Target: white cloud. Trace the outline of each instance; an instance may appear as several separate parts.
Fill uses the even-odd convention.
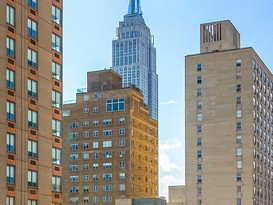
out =
[[[160,103],[163,105],[175,104],[178,104],[178,101],[172,100],[170,100],[168,101]]]

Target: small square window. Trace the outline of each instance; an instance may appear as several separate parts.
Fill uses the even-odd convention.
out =
[[[236,110],[236,118],[241,118],[242,116],[242,110]]]
[[[202,90],[203,89],[199,88],[197,90],[197,96],[202,96]]]
[[[236,87],[236,92],[241,92],[241,85],[239,83]]]
[[[198,163],[197,165],[197,169],[198,171],[202,170],[202,163]]]
[[[197,158],[202,158],[202,152],[203,151],[199,150],[197,152]]]
[[[242,123],[241,122],[237,122],[236,125],[236,130],[239,131],[242,129]]]
[[[198,115],[197,113],[197,121],[202,121],[203,117],[203,115],[199,113]]]
[[[241,143],[242,141],[242,136],[236,136],[236,143]]]
[[[202,138],[197,138],[197,145],[200,146],[202,145]]]
[[[201,71],[202,69],[202,64],[197,64],[197,71]]]
[[[202,109],[202,101],[197,101],[197,109]]]
[[[197,133],[202,133],[202,127],[203,126],[199,125],[197,127]]]
[[[236,67],[240,67],[242,62],[241,63],[241,59],[236,59]]]
[[[240,172],[239,172],[237,173],[236,174],[236,181],[241,181],[242,180],[242,176]]]
[[[202,82],[202,77],[201,76],[197,76],[197,84],[201,84]]]
[[[241,72],[237,72],[236,75],[236,79],[241,79]]]
[[[202,183],[202,176],[201,175],[197,175],[197,183]]]
[[[241,104],[241,97],[236,97],[236,104],[239,105]]]
[[[242,167],[242,161],[237,161],[236,166],[237,169],[241,169]]]

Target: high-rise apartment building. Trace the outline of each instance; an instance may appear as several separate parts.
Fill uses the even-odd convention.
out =
[[[69,102],[69,104],[64,104],[64,152],[63,156],[64,166],[64,175],[63,186],[64,204],[74,203],[83,204],[87,203],[91,204],[106,205],[104,204],[114,205],[116,199],[123,198],[132,198],[137,197],[146,198],[157,197],[158,193],[158,126],[157,121],[149,117],[148,109],[144,105],[143,100],[143,96],[138,89],[133,86],[128,88],[122,88],[122,77],[111,69],[92,72],[87,73],[87,89],[78,90],[76,97],[76,102]]]
[[[156,50],[154,46],[154,39],[150,31],[149,27],[147,27],[143,18],[140,4],[140,0],[130,0],[129,4],[128,13],[124,16],[124,20],[119,23],[119,27],[117,29],[117,39],[112,41],[112,69],[121,75],[123,79],[123,87],[127,87],[131,85],[136,85],[136,87],[140,89],[144,97],[144,103],[149,107],[149,113],[152,118],[157,120],[158,116],[158,76],[156,72]]]
[[[61,180],[62,176],[61,157],[62,142],[61,138],[62,104],[62,12],[62,0],[2,0],[0,3],[0,42],[1,47],[0,52],[0,133],[1,138],[0,153],[0,204],[11,205],[35,205],[39,204],[48,205],[62,205]]]
[[[202,24],[200,28],[200,38],[201,54],[186,56],[186,204],[209,205],[213,204],[230,205],[266,205],[273,204],[273,105],[273,75],[256,53],[253,48],[240,48],[240,34],[229,20]]]

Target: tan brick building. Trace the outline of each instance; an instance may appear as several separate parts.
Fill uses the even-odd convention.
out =
[[[0,204],[11,205],[35,205],[39,204],[48,205],[62,205],[61,182],[62,173],[61,160],[61,154],[62,142],[61,138],[62,104],[62,10],[62,0],[27,0],[1,0],[0,3],[0,63],[1,67],[0,72],[0,134],[1,138],[0,149]]]
[[[185,195],[186,189],[185,185],[181,185],[179,186],[169,186],[168,189],[168,201],[167,205],[185,205]]]
[[[273,77],[270,71],[252,48],[240,48],[240,35],[230,21],[221,21],[200,25],[200,40],[201,54],[186,56],[186,205],[209,205],[213,204],[230,205],[250,205],[273,204],[273,193],[272,189],[273,181],[273,125],[272,103],[273,97]]]
[[[149,117],[148,109],[144,106],[142,94],[135,88],[122,88],[122,81],[121,76],[117,74],[112,70],[103,70],[87,73],[87,82],[88,88],[79,90],[76,96],[76,102],[70,103],[64,105],[64,151],[63,157],[64,165],[64,174],[66,177],[63,182],[64,204],[74,203],[83,204],[87,203],[96,204],[115,204],[115,199],[121,198],[142,197],[157,197],[158,193],[158,125],[156,121]]]

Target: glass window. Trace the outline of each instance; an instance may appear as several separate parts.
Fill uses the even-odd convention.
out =
[[[15,121],[15,103],[7,101],[6,106],[6,117],[8,120]]]
[[[119,119],[119,123],[122,124],[126,123],[125,122],[125,117],[120,117]]]
[[[236,125],[236,130],[239,131],[242,129],[242,125],[241,122],[237,122]]]
[[[89,133],[90,132],[87,131],[83,132],[83,138],[89,138]]]
[[[201,84],[202,82],[202,77],[201,76],[197,76],[197,84]]]
[[[201,175],[197,175],[197,183],[202,183],[202,176]]]
[[[28,0],[28,5],[37,10],[38,6],[38,0]]]
[[[123,111],[124,111],[125,107],[125,100],[124,98],[121,98],[117,99],[107,99],[106,102],[106,111],[108,112]]]
[[[236,87],[236,92],[241,92],[241,85],[239,83]]]
[[[62,94],[60,92],[53,90],[52,91],[52,106],[54,107],[61,108],[62,102]]]
[[[103,141],[103,146],[104,148],[111,147],[112,147],[112,141]]]
[[[197,109],[202,109],[202,101],[198,100],[197,103]]]
[[[78,176],[70,176],[70,182],[78,182]]]
[[[103,158],[112,158],[112,152],[108,151],[109,152],[104,152],[103,154]]]
[[[70,128],[78,128],[78,122],[70,122],[69,125]]]
[[[85,108],[83,108],[83,113],[89,113],[89,108],[87,107]]]
[[[6,151],[10,152],[15,153],[15,135],[10,133],[7,133],[6,136]]]
[[[15,184],[15,167],[10,165],[7,165],[6,168],[6,183],[11,184]]]
[[[241,65],[241,59],[236,59],[236,67],[240,67]]]
[[[84,175],[83,177],[83,181],[89,181],[89,175]]]
[[[198,163],[197,166],[197,170],[200,170],[198,171],[202,170],[202,163]]]
[[[74,140],[79,138],[79,134],[77,133],[70,133],[70,140]]]
[[[78,160],[78,154],[70,154],[70,160]]]
[[[89,143],[83,143],[83,149],[88,149],[89,147]]]
[[[119,140],[119,146],[125,146],[125,140]]]
[[[93,137],[98,137],[99,135],[99,131],[93,131]]]
[[[112,202],[112,196],[103,196],[103,202]]]
[[[202,145],[202,138],[197,138],[197,145],[200,146]]]
[[[103,121],[103,125],[111,125],[112,123],[112,119],[104,119]]]
[[[78,203],[79,201],[79,197],[70,197],[69,200],[70,203]]]
[[[83,203],[88,203],[89,201],[89,197],[88,196],[84,196],[83,199]]]
[[[125,153],[127,153],[123,150],[121,151],[119,151],[119,156],[120,158],[125,157]]]
[[[89,153],[83,153],[83,159],[85,160],[89,159]]]
[[[71,186],[70,188],[70,192],[73,193],[77,193],[79,190],[78,186]]]
[[[241,143],[242,141],[242,136],[236,136],[236,143]]]
[[[52,148],[52,164],[62,165],[61,164],[61,149],[56,148]]]
[[[83,186],[83,192],[89,192],[89,186]]]
[[[97,196],[93,196],[93,203],[98,203],[99,201],[99,197]]]
[[[98,126],[99,122],[98,120],[93,120],[93,126]]]
[[[53,176],[52,177],[52,191],[57,192],[61,192],[61,177]]]
[[[61,53],[62,47],[61,41],[61,37],[58,36],[54,34],[52,34],[52,49],[56,51]]]
[[[202,133],[202,127],[203,126],[199,125],[197,127],[197,133]]]
[[[89,127],[89,121],[88,120],[84,120],[83,123],[83,128],[85,128]]]
[[[6,87],[13,89],[15,89],[15,72],[13,70],[7,69],[6,70]]]
[[[31,49],[28,49],[28,65],[34,67],[34,68],[38,68],[38,53],[35,51]]]
[[[33,79],[28,79],[28,96],[30,96],[34,98],[37,98],[38,96],[38,85],[37,81],[31,80]]]
[[[52,77],[58,80],[61,80],[62,78],[62,68],[60,64],[53,62],[52,63]]]
[[[201,71],[202,69],[202,64],[197,64],[197,71]]]
[[[6,7],[6,22],[13,26],[15,26],[15,9],[12,7],[8,5]]]
[[[237,169],[241,169],[242,167],[242,161],[237,161],[236,163],[236,167]]]
[[[60,9],[53,5],[52,6],[52,21],[60,25],[62,24],[62,14]]]
[[[26,205],[37,205],[37,201],[35,200],[28,200],[28,204]]]
[[[37,112],[32,110],[28,110],[28,126],[32,128],[37,128],[38,126],[38,114]]]
[[[37,188],[38,186],[38,173],[37,171],[33,171],[29,170],[28,173],[28,187]]]
[[[125,179],[126,174],[124,173],[119,173],[119,179]]]
[[[103,163],[103,169],[111,169],[112,167],[112,163]]]
[[[125,191],[125,184],[119,184],[119,190],[121,191]]]
[[[203,151],[199,150],[197,152],[197,158],[202,158],[202,152]]]
[[[15,205],[15,197],[6,197],[6,204],[4,205]]]
[[[236,118],[241,118],[242,116],[242,110],[236,110]]]
[[[112,130],[103,130],[103,136],[105,137],[112,136]]]
[[[112,180],[112,174],[110,173],[106,173],[108,174],[103,174],[103,180],[106,181]]]
[[[119,164],[119,168],[125,168],[125,162],[120,162]]]
[[[242,180],[242,176],[240,172],[239,172],[237,173],[236,174],[236,181],[241,181]]]
[[[6,54],[14,58],[15,56],[15,40],[11,38],[7,37],[6,38]]]
[[[236,104],[239,105],[241,104],[241,97],[236,97]]]
[[[37,22],[31,19],[28,19],[28,35],[35,39],[37,39],[38,35],[37,33],[38,31],[37,26]]]
[[[203,89],[199,88],[197,90],[197,96],[202,96],[202,90]]]
[[[94,154],[93,152],[93,159],[98,159],[99,157],[99,153],[95,152]]]
[[[203,115],[199,113],[198,115],[197,113],[197,121],[202,121]]]
[[[120,128],[119,131],[119,135],[123,136],[124,134],[125,136],[125,128]]]
[[[30,140],[28,140],[28,157],[37,158],[38,158],[38,142]]]
[[[242,148],[236,148],[236,156],[242,156]]]
[[[52,120],[52,135],[59,136],[60,138],[61,134],[61,121],[53,119]]]
[[[94,174],[93,177],[93,181],[98,181],[99,179],[99,175],[98,174]]]
[[[103,191],[107,192],[108,191],[112,191],[112,185],[108,184],[107,184],[103,186]]]
[[[93,142],[93,148],[98,148],[99,145],[98,142]]]

